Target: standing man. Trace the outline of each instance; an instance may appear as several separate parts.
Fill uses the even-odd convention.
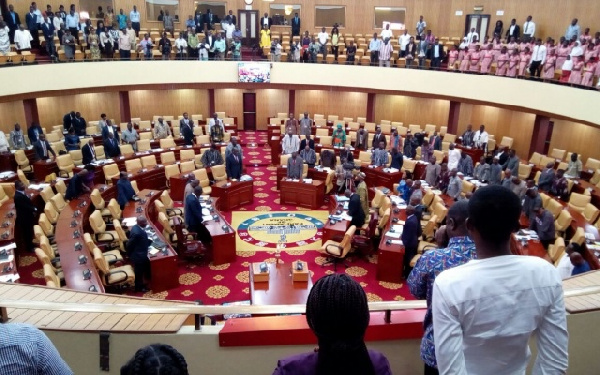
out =
[[[121,138],[123,143],[125,144],[129,144],[131,145],[133,149],[137,151],[137,141],[140,138],[136,131],[131,122],[128,122],[127,127],[123,132],[122,130]]]
[[[207,10],[204,16],[204,22],[206,25],[206,30],[214,30],[215,16],[212,14],[211,9],[207,9]]]
[[[431,48],[430,56],[431,64],[431,69],[439,69],[441,66],[441,62],[444,58],[445,56],[444,47],[439,42],[439,38],[435,38],[435,40],[434,44]]]
[[[105,155],[110,158],[113,158],[121,155],[121,151],[119,145],[119,140],[114,137],[116,136],[112,133],[109,133],[107,138],[104,142]]]
[[[129,15],[130,22],[132,27],[135,32],[136,37],[139,37],[140,26],[140,22],[141,18],[136,5],[134,5],[132,10]]]
[[[374,150],[371,157],[371,162],[374,166],[378,167],[382,166],[383,167],[387,166],[387,165],[389,161],[389,157],[388,153],[385,149],[385,145],[383,141],[379,143],[379,148]]]
[[[237,19],[235,15],[234,15],[232,10],[229,10],[228,13],[229,14],[225,16],[224,20],[230,24],[237,25]]]
[[[485,126],[482,124],[479,129],[475,134],[473,137],[473,145],[477,148],[486,151],[489,138],[489,134],[485,131]]]
[[[405,29],[403,34],[399,36],[399,49],[400,57],[402,58],[406,57],[406,47],[410,41],[411,37],[410,33],[409,35],[407,29]]]
[[[211,167],[215,165],[223,165],[224,161],[221,153],[217,147],[215,143],[211,143],[210,148],[204,152],[201,158],[201,162],[204,167]]]
[[[417,217],[415,214],[415,206],[409,205],[406,209],[406,217],[404,228],[401,235],[401,239],[405,249],[403,261],[403,273],[402,277],[407,280],[412,269],[410,266],[411,259],[417,254],[420,234],[421,236],[421,226]]]
[[[9,137],[9,144],[11,148],[16,150],[19,149],[25,149],[26,147],[26,143],[23,132],[21,129],[20,124],[16,123],[15,122],[14,129],[14,130],[10,132]]]
[[[472,147],[474,143],[473,141],[475,132],[472,131],[472,125],[468,124],[466,130],[461,137],[462,145],[465,147]]]
[[[55,29],[53,24],[45,14],[43,17],[44,21],[41,28],[44,36],[46,51],[49,56],[53,59],[56,59],[57,57],[56,49],[53,40],[55,32]]]
[[[370,55],[370,61],[371,65],[377,65],[379,61],[379,55],[381,47],[381,42],[378,38],[377,33],[373,33],[373,37],[370,41],[369,45]]]
[[[151,279],[151,273],[150,262],[148,256],[148,249],[152,242],[149,238],[145,230],[147,226],[147,219],[143,216],[137,216],[136,224],[132,227],[126,247],[127,254],[133,265],[135,276],[135,292],[140,292],[144,293],[148,291],[144,283],[144,278]]]
[[[541,173],[538,182],[538,188],[542,191],[546,192],[550,192],[555,178],[554,162],[549,162]]]
[[[363,128],[360,128],[357,133],[356,137],[355,148],[359,150],[363,150],[364,151],[368,149],[368,131]]]
[[[269,30],[272,24],[272,20],[271,17],[269,17],[267,12],[265,12],[263,17],[260,20],[260,26],[261,30],[265,25],[267,28]]]
[[[71,34],[77,41],[78,44],[79,42],[78,36],[79,38],[78,32],[80,27],[80,23],[79,14],[75,12],[75,8],[71,8],[69,13],[66,17],[65,22],[65,27],[69,30]]]
[[[300,119],[300,135],[304,135],[307,136],[311,135],[313,120],[309,118],[308,113],[309,112],[304,112],[302,119]]]
[[[290,154],[293,152],[297,152],[299,149],[300,141],[298,136],[294,134],[293,133],[291,129],[287,131],[287,133],[282,140],[282,153],[285,154]]]
[[[462,173],[465,176],[472,176],[473,174],[473,162],[471,157],[465,152],[464,151],[461,155],[457,168],[458,172]]]
[[[548,249],[549,245],[554,243],[556,235],[555,226],[555,220],[553,214],[549,211],[544,209],[540,203],[533,211],[535,216],[529,217],[530,222],[529,229],[536,232],[540,241],[545,249]],[[528,192],[532,190],[531,188]]]
[[[222,119],[218,118],[218,114],[216,112],[214,113],[213,114],[211,120],[210,118],[208,123],[209,127],[209,135],[213,126],[217,125],[223,128],[223,132],[224,130],[223,123]]]
[[[516,41],[516,39],[520,37],[520,26],[516,24],[516,19],[512,19],[509,27],[506,32],[506,40],[511,40],[513,37]]]
[[[307,143],[303,149],[302,147],[299,155],[308,166],[308,167],[312,168],[315,166],[316,162],[316,153],[313,148],[311,148]],[[303,142],[305,141],[304,139]]]
[[[416,35],[418,40],[423,40],[425,35],[425,32],[427,25],[422,15],[421,15],[419,20],[416,25]]]
[[[542,40],[537,38],[536,44],[533,48],[531,59],[530,70],[530,75],[531,77],[535,76],[539,78],[546,59],[547,54],[547,50],[546,46],[542,44]]]
[[[242,172],[242,159],[239,153],[238,149],[233,149],[231,154],[226,158],[226,173],[229,179],[235,179],[239,180],[241,176]]]
[[[225,152],[225,158],[226,158],[232,153],[234,149],[237,149],[241,158],[243,159],[243,151],[241,147],[238,143],[238,138],[234,136],[232,136],[230,142],[226,147]]]
[[[187,121],[182,123],[181,128],[181,133],[184,139],[185,143],[185,145],[189,145],[190,146],[194,144],[194,142],[193,121],[186,118]],[[182,121],[184,120],[183,118]]]
[[[29,9],[29,13],[27,13],[25,18],[26,20],[27,29],[28,29],[33,38],[33,45],[37,47],[40,45],[39,40],[38,29],[39,31],[40,22],[38,22],[38,17],[39,9],[38,11],[34,2]],[[41,19],[41,12],[39,16]]]
[[[291,23],[292,34],[292,38],[295,36],[300,36],[301,25],[301,21],[299,17],[298,13],[295,13],[294,19],[293,17]]]
[[[432,298],[434,281],[439,274],[445,270],[464,264],[477,256],[474,242],[469,238],[466,223],[468,215],[468,201],[461,201],[451,206],[447,213],[445,232],[449,240],[448,247],[424,252],[418,260],[407,281],[412,295],[418,299],[427,301],[427,312],[424,319],[424,333],[421,343],[421,357],[425,364],[425,374],[437,374],[437,362],[435,356],[435,350],[432,308]],[[441,227],[438,231],[444,231]]]
[[[287,179],[294,179],[298,180],[302,179],[303,169],[303,160],[298,156],[298,152],[293,152],[287,163]]]
[[[384,150],[387,144],[387,140],[385,136],[381,132],[381,128],[377,125],[375,132],[372,142],[372,149],[375,149],[379,147],[381,141],[382,142],[384,143]]]
[[[34,238],[33,228],[36,223],[35,216],[37,211],[30,198],[25,192],[25,186],[23,182],[18,179],[15,183],[15,191],[14,202],[16,214],[15,223],[15,230],[17,227],[21,238],[20,238],[25,247],[28,252],[33,252],[34,250],[33,238]]]
[[[356,191],[360,198],[361,205],[365,218],[369,216],[369,207],[368,192],[368,188],[366,182],[365,183],[366,174],[360,171],[356,177]]]
[[[135,191],[132,186],[130,181],[129,181],[127,172],[121,171],[119,174],[119,180],[117,183],[117,201],[119,204],[122,211],[130,200],[131,202],[135,196]]]
[[[449,146],[448,155],[448,169],[451,170],[458,167],[458,164],[460,160],[461,152],[455,148],[455,146],[452,142]]]
[[[18,30],[15,31],[14,40],[15,46],[18,51],[27,51],[31,49],[31,41],[34,40],[29,30],[25,29],[25,25],[21,24]],[[33,32],[37,34],[37,30]]]
[[[466,36],[466,41],[468,44],[469,45],[475,41],[476,42],[480,40],[479,35],[474,27],[473,26],[470,30],[470,31]]]
[[[446,194],[456,201],[460,198],[462,190],[462,181],[457,175],[457,170],[458,169],[454,168],[450,170],[448,188],[447,186]]]
[[[78,197],[83,194],[89,194],[91,191],[89,187],[85,184],[85,180],[88,173],[88,169],[83,168],[80,172],[74,174],[69,183],[65,195],[65,200],[72,200]]]
[[[503,167],[504,170],[510,170],[512,176],[518,176],[518,172],[519,164],[520,162],[515,150],[511,149],[509,153],[509,157]]]
[[[168,124],[164,121],[162,117],[161,117],[157,119],[159,120],[158,121],[154,126],[154,137],[156,140],[165,139],[172,135],[171,130]]]
[[[19,24],[20,26],[21,22],[19,15],[14,11],[14,7],[11,3],[8,7],[9,11],[7,15],[4,18],[9,28],[9,36],[11,44],[14,43],[14,39],[15,31],[19,29]]]
[[[166,10],[163,19],[163,26],[165,33],[168,32],[170,33],[172,38],[174,38],[174,22],[173,18],[170,14],[169,10]]]
[[[78,136],[85,136],[86,134],[87,123],[85,119],[82,117],[80,112],[76,112],[72,124],[72,126]]]
[[[390,39],[388,38],[384,38],[383,41],[380,46],[379,53],[379,67],[390,67],[390,60],[392,56],[393,51],[393,47],[390,42],[389,44]]]
[[[322,27],[322,31],[318,34],[318,38],[319,52],[323,55],[322,60],[324,64],[326,62],[327,50],[328,50],[327,45],[329,36],[327,32],[325,27]]]
[[[91,137],[88,142],[81,148],[82,156],[82,164],[87,165],[93,162],[97,161],[95,151],[94,141]]]
[[[289,131],[292,131],[292,134],[298,135],[300,132],[298,121],[294,118],[294,114],[290,112],[289,117],[290,118],[286,121],[285,128],[286,133],[289,133]]]
[[[522,41],[527,43],[534,37],[536,24],[532,21],[532,17],[533,16],[529,15],[526,20],[526,21],[523,26],[523,36]]]
[[[351,227],[353,225],[359,228],[363,226],[365,222],[365,214],[361,206],[360,196],[356,193],[354,193],[349,189],[345,189],[344,195],[349,199],[347,215],[353,217],[350,223]]]
[[[511,255],[510,242],[512,233],[519,229],[520,200],[506,189],[496,186],[489,186],[478,189],[469,200],[467,228],[470,237],[476,244],[477,259],[439,274],[434,282],[432,305],[435,344],[436,348],[435,354],[440,374],[524,374],[529,360],[530,351],[528,345],[532,336],[536,336],[538,353],[533,369],[534,374],[565,374],[568,366],[568,336],[561,278],[553,265],[542,258]]]
[[[33,144],[38,160],[44,160],[49,159],[50,154],[52,154],[52,159],[56,159],[56,154],[49,143],[46,139],[45,134],[41,133],[37,141]]]
[[[565,35],[565,39],[568,41],[572,40],[574,37],[578,40],[581,33],[580,25],[579,27],[578,18],[574,18],[571,23],[567,28]]]
[[[314,150],[315,148],[314,140],[312,139],[310,135],[307,135],[306,138],[301,140],[300,145],[300,150],[306,149],[305,148],[307,145],[309,148]]]

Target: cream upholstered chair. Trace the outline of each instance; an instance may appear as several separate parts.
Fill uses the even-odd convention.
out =
[[[543,208],[546,208],[548,204],[548,203],[551,198],[550,196],[544,193],[539,193],[541,200],[542,200],[542,204]]]
[[[347,268],[347,265],[344,261],[351,249],[352,239],[356,230],[356,226],[352,225],[348,229],[345,233],[343,238],[341,242],[338,242],[331,240],[326,241],[323,245],[319,251],[327,256],[328,260],[322,264],[322,267],[328,264],[334,263],[334,271],[337,271],[337,263],[343,263]]]
[[[94,263],[101,277],[103,283],[106,287],[125,285],[123,284],[133,285],[135,280],[134,271],[130,265],[126,265],[119,267],[111,268],[100,250],[96,246],[93,250]]]
[[[59,217],[59,213],[56,209],[51,201],[45,202],[44,213],[50,222],[51,224],[55,225],[57,222]]]
[[[73,169],[75,165],[72,158],[70,154],[66,154],[64,155],[59,155],[56,159],[57,165],[59,169],[59,175],[66,177],[72,177],[73,175]]]
[[[599,213],[600,215],[600,210],[592,204],[588,202],[588,205],[587,203],[583,212],[583,216],[585,217],[587,223],[592,224],[594,224],[598,218]]]
[[[94,148],[97,160],[105,160],[106,158],[105,150],[103,146],[101,145],[99,146],[95,146]]]
[[[203,169],[198,169],[193,172],[196,178],[199,182],[199,184],[202,188],[203,194],[210,194],[212,190],[210,186],[210,181],[207,174],[206,169],[202,168]]]
[[[593,170],[600,169],[600,160],[592,158],[588,158],[584,166],[584,169],[589,170]]]
[[[592,196],[583,194],[575,193],[571,193],[569,199],[568,207],[577,211],[582,214],[585,210],[587,203],[588,205],[591,201],[591,197]]]
[[[120,172],[119,168],[117,164],[109,164],[103,166],[103,169],[107,185],[108,184],[112,184],[112,178],[117,177],[119,176]]]
[[[26,155],[24,150],[16,150],[15,153],[15,159],[19,169],[25,172],[33,172],[33,167],[30,165],[29,160]]]
[[[518,176],[519,178],[524,180],[529,179],[532,169],[532,167],[531,165],[519,163],[518,172]]]
[[[456,135],[452,134],[446,133],[443,137],[442,141],[445,142],[451,143],[455,143],[456,137]]]
[[[551,157],[557,160],[563,160],[566,154],[566,150],[562,150],[560,149],[554,148],[550,154]]]
[[[115,198],[111,198],[109,202],[107,206],[107,207],[110,212],[113,219],[115,219],[120,220],[122,216],[122,212],[119,204]]]
[[[118,241],[119,241],[119,237],[116,231],[106,231],[106,224],[103,219],[101,213],[97,210],[90,215],[89,219],[90,225],[94,233],[95,237],[95,241],[104,243],[111,244],[115,247],[119,246]]]
[[[285,166],[287,166],[288,159],[292,156],[289,154],[282,154],[284,155],[280,155],[280,165]]]
[[[158,142],[160,143],[160,148],[165,149],[176,147],[175,141],[171,138],[164,138],[166,139],[162,139]]]
[[[535,165],[540,165],[542,156],[544,156],[537,152],[533,152],[529,160],[529,163]]]
[[[140,140],[153,140],[153,136],[152,132],[139,132]]]
[[[585,240],[585,233],[584,228],[580,227],[578,227],[575,232],[575,233],[569,242],[576,243],[581,246],[584,244]]]
[[[546,207],[545,207],[548,211],[552,213],[555,219],[556,220],[563,210],[563,206],[557,201],[554,199],[550,198]]]
[[[391,209],[389,208],[385,210],[384,210],[382,215],[379,216],[379,219],[377,225],[376,232],[376,236],[381,236],[385,227],[389,221],[389,220],[391,213]]]
[[[17,169],[17,175],[19,180],[27,187],[30,185],[30,181],[27,178],[25,174],[22,169]]]
[[[64,276],[61,269],[59,264],[57,265],[53,265],[50,258],[48,256],[43,249],[42,249],[38,247],[34,249],[36,256],[40,262],[43,266],[50,266],[52,270],[59,278],[63,280]]]
[[[370,203],[371,212],[372,211],[378,211],[382,204],[383,199],[385,196],[381,190],[379,189],[375,189],[375,193],[373,198]]]
[[[170,186],[170,177],[179,175],[181,173],[180,170],[180,165],[178,164],[171,164],[165,166],[165,175],[166,181],[168,186]]]
[[[70,154],[75,165],[80,165],[83,163],[83,159],[82,152],[81,150],[72,150],[68,152]]]
[[[196,168],[195,163],[193,160],[188,160],[190,161],[181,162],[179,166],[180,168],[180,173],[187,173],[192,171]]]
[[[177,240],[175,231],[172,226],[167,215],[163,212],[159,212],[158,215],[158,220],[163,229],[162,233],[163,235],[173,246],[174,243],[175,245]]]
[[[64,197],[66,193],[67,189],[67,187],[64,181],[65,180],[57,180],[55,184],[55,187],[58,193],[62,195]]]
[[[106,208],[106,204],[98,189],[93,189],[91,193],[90,192],[90,197],[95,209],[100,211],[103,217],[112,217],[112,215],[110,211]]]
[[[181,150],[180,152],[180,156],[179,158],[180,162],[188,161],[190,160],[194,160],[195,156],[195,151],[193,150]]]
[[[150,155],[140,158],[143,168],[149,168],[153,167],[157,165],[156,159],[154,155]],[[130,161],[126,161],[126,165],[128,162]],[[129,168],[128,171],[129,173]]]
[[[61,286],[61,280],[57,274],[52,266],[47,264],[43,266],[44,276],[45,281],[47,287],[60,288]]]
[[[554,244],[550,244],[548,248],[548,254],[550,257],[554,265],[557,266],[562,258],[566,250],[565,242],[563,238],[559,237],[556,239]]]
[[[127,172],[130,173],[134,173],[139,170],[143,168],[143,166],[140,159],[132,159],[130,160],[126,160],[125,163],[125,167]],[[154,155],[150,157],[154,158]]]
[[[183,215],[183,209],[177,208],[175,208],[174,203],[167,190],[166,190],[161,193],[160,200],[163,204],[167,213],[168,214],[179,215]]]
[[[122,262],[124,260],[120,250],[109,250],[101,253],[110,266],[118,262]],[[93,249],[97,247],[90,234],[88,233],[84,233],[84,241],[88,249],[92,254]]]
[[[211,168],[212,176],[215,181],[222,181],[227,180],[228,176],[227,177],[225,166],[223,165],[216,165],[212,167]]]
[[[119,145],[122,156],[127,157],[132,156],[135,152],[132,145],[130,144]]]
[[[176,163],[175,153],[172,151],[168,151],[170,152],[165,152],[161,153],[160,157],[161,161],[161,164],[166,165],[172,164]]]
[[[139,139],[141,140],[136,141],[137,147],[137,151],[139,152],[143,151],[147,151],[151,150],[150,140],[144,139],[146,140]]]
[[[570,225],[573,219],[569,211],[567,210],[562,210],[558,216],[555,220],[555,228],[557,235],[558,236],[562,236]]]
[[[501,147],[505,147],[512,148],[514,141],[514,139],[510,137],[504,136],[503,136],[501,140],[500,145]]]
[[[54,225],[50,222],[45,213],[41,213],[39,218],[38,221],[38,225],[43,232],[44,235],[50,239],[54,237],[55,233],[55,229]]]
[[[66,208],[67,204],[61,194],[55,194],[50,200],[50,201],[58,212],[60,212]]]

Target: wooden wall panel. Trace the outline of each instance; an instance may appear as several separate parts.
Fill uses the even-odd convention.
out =
[[[533,1],[511,0],[430,0],[426,1],[416,0],[405,0],[401,2],[385,0],[352,1],[346,0],[292,0],[285,4],[301,4],[300,15],[302,20],[303,30],[308,30],[312,33],[319,31],[315,27],[315,5],[346,5],[346,27],[340,31],[344,33],[369,33],[373,30],[375,6],[400,6],[406,8],[406,24],[412,34],[420,15],[424,16],[429,28],[433,30],[434,35],[443,36],[462,36],[464,31],[465,15],[473,13],[473,7],[484,4],[483,14],[491,14],[491,25],[501,18],[506,28],[512,18],[516,18],[521,26],[528,15],[532,15],[536,25],[536,35],[558,37],[563,34],[571,19],[575,17],[579,18],[582,28],[596,24],[597,16],[600,12],[600,3],[596,0],[555,0]],[[145,20],[146,8],[144,0],[124,0],[117,3],[116,9],[123,8],[127,15],[135,4],[143,16],[142,28],[163,28],[158,21],[149,22]],[[180,19],[184,21],[194,12],[194,1],[179,1]],[[238,9],[245,9],[244,0],[224,0],[227,9],[232,9],[236,15]],[[13,1],[16,10],[20,15],[23,22],[30,3],[26,1]],[[269,2],[256,0],[252,6],[262,14],[269,11]],[[45,10],[45,4],[51,4],[56,11],[61,2],[57,0],[49,0],[38,5]],[[80,0],[70,1],[80,10]],[[498,10],[504,11],[504,16],[495,16]],[[455,11],[463,11],[464,16],[456,16]],[[176,24],[176,28],[180,29],[184,23]],[[66,7],[68,12],[68,3],[64,3]]]
[[[246,91],[242,89],[214,89],[215,101],[215,110],[218,112],[225,112],[227,116],[237,117],[238,129],[243,129],[243,93]],[[258,124],[261,124],[261,119],[257,117]],[[261,104],[258,101],[258,94],[257,97],[257,106]]]
[[[468,124],[472,124],[474,130],[478,130],[480,125],[484,124],[489,134],[493,134],[499,144],[504,135],[514,139],[513,147],[521,158],[529,159],[529,150],[535,119],[535,115],[522,112],[508,110],[489,106],[465,104],[461,104],[458,129],[458,135],[460,135],[465,131]]]
[[[129,92],[131,115],[134,118],[141,118],[146,120],[150,120],[156,115],[163,115],[178,116],[185,112],[192,114],[202,114],[205,118],[209,116],[208,90],[200,89],[180,89],[176,90],[137,90]]]
[[[0,118],[3,120],[0,124],[0,131],[3,131],[7,137],[10,131],[14,130],[14,124],[19,123],[23,129],[27,128],[28,124],[26,124],[24,109],[22,101],[16,101],[10,102],[0,103]]]
[[[426,124],[433,124],[438,127],[447,125],[450,103],[448,100],[432,99],[394,95],[389,95],[377,94],[375,100],[375,119],[377,123],[383,120],[397,121],[402,122],[407,126],[410,124],[416,124],[421,125],[423,129]]]
[[[296,116],[300,113],[308,111],[311,117],[316,113],[326,115],[338,115],[340,118],[345,117],[351,117],[356,119],[358,117],[366,117],[367,93],[330,91],[318,90],[296,90],[295,104]]]
[[[52,126],[62,124],[63,115],[71,111],[76,111],[81,112],[82,116],[88,121],[93,121],[100,120],[100,113],[106,113],[109,118],[114,119],[119,122],[120,117],[119,96],[119,92],[105,92],[101,93],[95,93],[74,95],[50,97],[37,98],[38,113],[40,118],[41,126],[51,130]]]
[[[268,125],[267,118],[276,117],[278,112],[289,112],[289,90],[269,89],[265,89],[263,90],[256,90],[256,101],[257,109],[256,113],[257,123],[257,130],[266,130]]]
[[[570,121],[553,119],[554,123],[552,136],[549,148],[549,153],[554,148],[563,149],[572,152],[576,152],[582,155],[582,159],[584,163],[587,158],[591,157],[596,159],[600,159],[600,149],[598,146],[598,141],[600,138],[600,129],[579,123]]]

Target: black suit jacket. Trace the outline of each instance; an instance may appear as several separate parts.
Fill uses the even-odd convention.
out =
[[[231,15],[227,14],[229,15],[225,16],[224,20],[233,23],[235,25],[237,25],[237,19],[235,15]]]
[[[351,221],[350,225],[355,225],[358,227],[364,226],[365,218],[365,214],[361,206],[360,195],[353,193],[350,198],[348,208],[348,215],[352,217],[352,221]]]
[[[75,116],[71,117],[70,113],[67,113],[67,114],[63,116],[63,126],[64,130],[68,131],[74,124],[75,122]]]
[[[238,161],[236,161],[233,153],[231,153],[226,159],[226,170],[227,176],[231,179],[238,179],[241,177],[242,169],[242,158],[238,156]]]
[[[144,229],[137,225],[134,225],[130,232],[129,239],[127,242],[126,248],[127,254],[131,261],[135,263],[148,261],[148,248],[152,242],[149,239]]]
[[[213,30],[214,28],[214,24],[216,21],[216,17],[214,14],[210,13],[205,13],[203,18],[208,30]]]
[[[16,218],[15,218],[17,226],[26,225],[24,226],[32,227],[36,224],[35,221],[35,215],[36,209],[31,200],[28,196],[19,192],[15,192],[14,198],[14,202],[16,213]]]
[[[39,140],[33,144],[36,155],[39,161],[47,158],[50,157],[48,156],[54,153],[48,141],[44,141],[46,147],[47,155],[44,155],[44,153],[42,145],[41,140]]]
[[[508,39],[511,37],[519,38],[520,36],[520,27],[519,25],[515,25],[513,32],[513,34],[510,34],[510,24],[507,28],[506,33],[506,38]]]
[[[108,137],[104,142],[104,147],[106,156],[111,158],[114,157],[122,155],[120,149],[119,145],[119,141],[115,138],[113,138],[112,143]]]
[[[21,22],[18,13],[15,12],[15,22],[13,22],[12,16],[10,12],[5,15],[3,15],[4,20],[7,24],[10,30],[14,32],[20,26],[18,26]]]
[[[404,245],[407,249],[416,250],[419,242],[418,238],[420,234],[419,232],[420,224],[416,215],[412,215],[406,220],[401,237]]]
[[[75,118],[74,118],[72,122],[72,126],[74,127],[76,135],[77,135],[81,136],[86,135],[86,130],[87,124],[84,118],[80,117],[79,119]]]
[[[440,44],[437,45],[434,45],[430,47],[432,48],[428,50],[429,59],[433,60],[434,58],[434,47],[435,49],[438,45],[440,49],[439,55],[439,59],[443,59],[445,56],[444,46]]]
[[[291,20],[291,27],[293,32],[299,32],[301,28],[301,20],[299,16],[297,20],[297,22],[295,17],[294,16]]]
[[[26,16],[26,24],[28,29],[31,33],[33,36],[33,31],[37,31],[38,29],[37,19],[37,15],[29,13],[27,13]]]
[[[85,144],[81,149],[82,153],[82,162],[85,166],[86,165],[95,160],[94,155],[93,151],[92,153],[92,148],[89,144]]]
[[[411,45],[410,43],[406,45],[405,50],[405,54],[409,54],[412,55],[413,59],[417,57],[416,52],[417,52],[417,48],[416,43],[414,43]]]
[[[194,136],[192,127],[188,125],[184,124],[181,127],[181,134],[183,135],[185,142],[186,145],[193,145],[194,141]]]
[[[385,136],[382,132],[381,134],[380,132],[379,139],[377,139],[377,134],[375,134],[373,138],[371,147],[374,148],[378,148],[379,146],[379,142],[384,142],[384,149],[387,148],[387,141]]]
[[[299,150],[304,150],[306,146],[307,141],[306,139],[302,139],[300,143],[300,147]],[[314,150],[315,146],[314,145],[314,140],[311,138],[308,143],[309,147],[310,148]]]
[[[259,29],[262,29],[264,24],[264,21],[265,17],[262,17],[260,20]],[[272,18],[270,17],[268,17],[268,26],[269,30],[272,25]]]
[[[38,141],[38,137],[36,135],[34,131],[34,127],[32,126],[28,128],[27,132],[30,142],[32,145]],[[42,134],[43,133],[43,129],[41,127],[37,127],[36,125],[35,129],[38,129],[38,134]]]

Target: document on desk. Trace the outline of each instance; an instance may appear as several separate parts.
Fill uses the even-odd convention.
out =
[[[19,280],[20,279],[20,275],[17,273],[18,274],[0,275],[0,282],[7,283],[13,283]]]
[[[213,220],[213,217],[209,215],[203,215],[202,217],[202,221],[205,222]]]
[[[391,226],[391,228],[394,232],[401,233],[402,233],[404,225],[395,224]]]
[[[136,225],[137,221],[136,217],[127,217],[122,220],[122,225],[129,227]]]
[[[344,212],[340,215],[339,216],[344,220],[351,221],[352,219],[353,218],[346,213],[348,212]]]
[[[401,233],[392,232],[388,231],[386,234],[386,236],[391,238],[400,239],[401,235]]]
[[[303,182],[307,184],[312,184],[313,180],[314,179],[303,179],[302,183]]]

